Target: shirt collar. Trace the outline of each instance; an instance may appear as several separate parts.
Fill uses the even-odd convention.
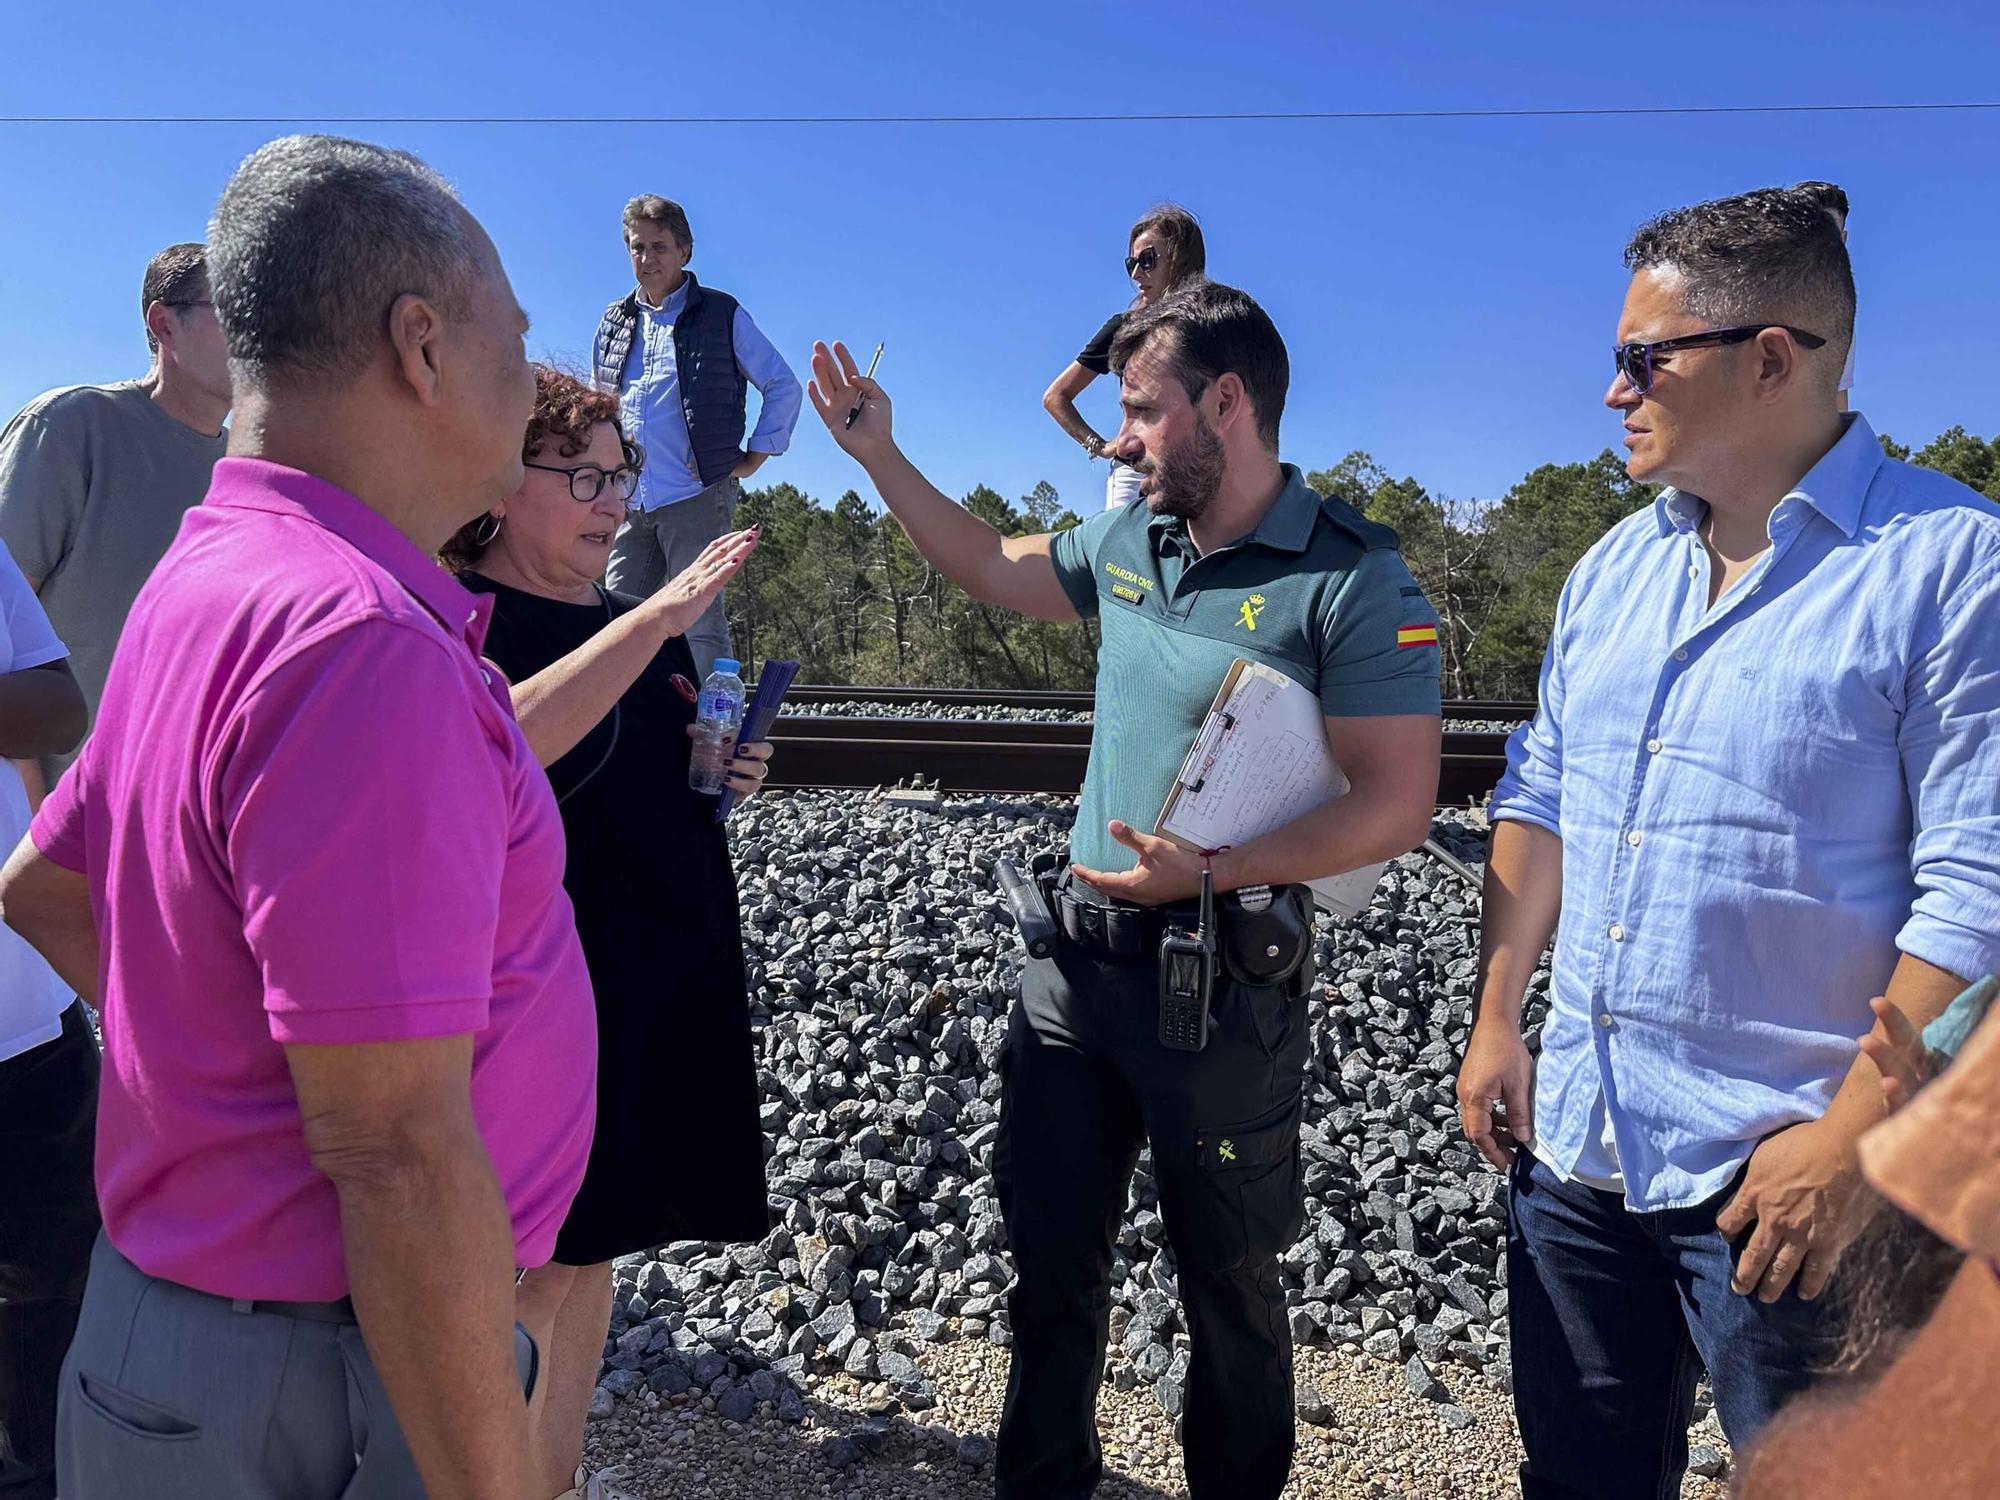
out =
[[[1851,539],[1858,530],[1866,494],[1885,457],[1881,445],[1866,419],[1857,413],[1847,415],[1841,436],[1783,499],[1800,499]],[[1695,529],[1708,507],[1701,498],[1668,486],[1655,500],[1655,514],[1661,537]]]
[[[1321,497],[1309,487],[1297,465],[1284,464],[1281,469],[1286,482],[1256,528],[1229,546],[1258,545],[1292,553],[1304,552],[1309,545],[1322,503]],[[1178,545],[1185,545],[1185,522],[1177,517],[1152,515],[1147,523],[1157,540],[1160,533],[1169,532]]]
[[[633,302],[636,310],[642,315],[660,316],[681,311],[684,307],[695,283],[692,273],[686,273],[677,288],[667,296],[659,306],[655,307],[647,301],[643,291],[635,288]]]
[[[476,654],[482,650],[493,608],[492,596],[475,596],[429,555],[362,500],[323,479],[300,470],[256,458],[224,457],[216,463],[205,507],[252,510],[301,518],[334,534],[386,572]]]

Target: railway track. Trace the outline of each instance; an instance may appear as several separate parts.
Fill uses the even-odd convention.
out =
[[[1075,795],[1084,777],[1092,729],[1088,722],[1042,722],[1006,719],[862,718],[793,712],[780,717],[771,735],[778,748],[769,783],[775,788],[870,788],[895,784],[917,776],[947,792]],[[1091,694],[962,690],[805,687],[791,693],[794,706],[842,700],[1088,709]],[[1438,805],[1459,806],[1490,794],[1505,766],[1503,734],[1448,730],[1444,738]],[[1532,714],[1533,704],[1454,703],[1444,705],[1447,719],[1523,720]]]
[[[943,707],[990,707],[1012,711],[1047,710],[1086,712],[1094,707],[1094,694],[1086,690],[947,688],[912,686],[825,685],[795,684],[788,694],[788,702],[798,710],[817,703],[880,703],[898,705],[933,704]],[[1488,720],[1520,722],[1533,716],[1534,702],[1491,700],[1452,700],[1443,705],[1447,720]]]

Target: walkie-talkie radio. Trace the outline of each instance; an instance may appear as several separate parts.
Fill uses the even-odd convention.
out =
[[[1198,1051],[1205,1048],[1217,950],[1214,917],[1212,874],[1203,868],[1197,929],[1191,934],[1178,927],[1168,927],[1162,936],[1159,952],[1160,997],[1159,1006],[1159,1039],[1162,1045],[1177,1050]]]

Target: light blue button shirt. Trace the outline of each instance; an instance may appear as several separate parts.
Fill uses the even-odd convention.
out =
[[[1614,528],[1575,567],[1559,599],[1536,719],[1514,736],[1491,815],[1538,824],[1563,839],[1563,899],[1532,1111],[1538,1147],[1559,1173],[1589,1166],[1593,1120],[1610,1121],[1629,1206],[1645,1211],[1695,1205],[1725,1189],[1760,1139],[1784,1125],[1821,1116],[1847,1073],[1900,951],[1968,978],[2000,967],[2000,510],[1948,477],[1888,459],[1860,416],[1771,515],[1771,549],[1711,608],[1709,561],[1697,532],[1705,502],[1673,490]]]
[[[689,284],[684,281],[657,309],[649,305],[642,293],[635,299],[639,317],[620,382],[621,421],[627,434],[647,455],[633,503],[645,511],[691,498],[704,488],[692,453],[679,391],[673,329],[686,304]],[[748,451],[778,455],[786,452],[803,403],[802,387],[778,351],[739,304],[733,322],[733,341],[739,369],[762,398],[758,423],[746,445]]]

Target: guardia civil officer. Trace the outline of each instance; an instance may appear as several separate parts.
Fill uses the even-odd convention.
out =
[[[1090,1494],[1102,1469],[1092,1410],[1106,1346],[1112,1247],[1139,1148],[1148,1140],[1193,1343],[1183,1426],[1193,1499],[1277,1497],[1294,1450],[1291,1351],[1276,1260],[1298,1231],[1302,1205],[1298,1150],[1311,922],[1302,883],[1406,852],[1427,836],[1439,770],[1440,716],[1435,617],[1403,563],[1394,533],[1317,494],[1276,453],[1289,372],[1285,346],[1267,315],[1242,291],[1202,282],[1132,314],[1112,347],[1125,416],[1114,447],[1140,473],[1143,504],[1104,512],[1063,533],[1005,538],[933,488],[892,441],[890,402],[840,345],[814,347],[812,401],[838,443],[861,463],[917,548],[976,599],[1051,620],[1100,619],[1095,733],[1067,868],[1050,893],[1062,936],[1053,957],[1028,963],[1002,1059],[1005,1090],[993,1169],[1019,1278],[1009,1300],[1015,1346],[996,1461],[1002,1500],[1065,1500]],[[1200,927],[1193,907],[1205,860],[1147,833],[1223,676],[1237,656],[1274,667],[1320,695],[1330,746],[1353,786],[1349,795],[1212,859],[1218,953],[1203,1027],[1168,1027],[1161,944]]]

